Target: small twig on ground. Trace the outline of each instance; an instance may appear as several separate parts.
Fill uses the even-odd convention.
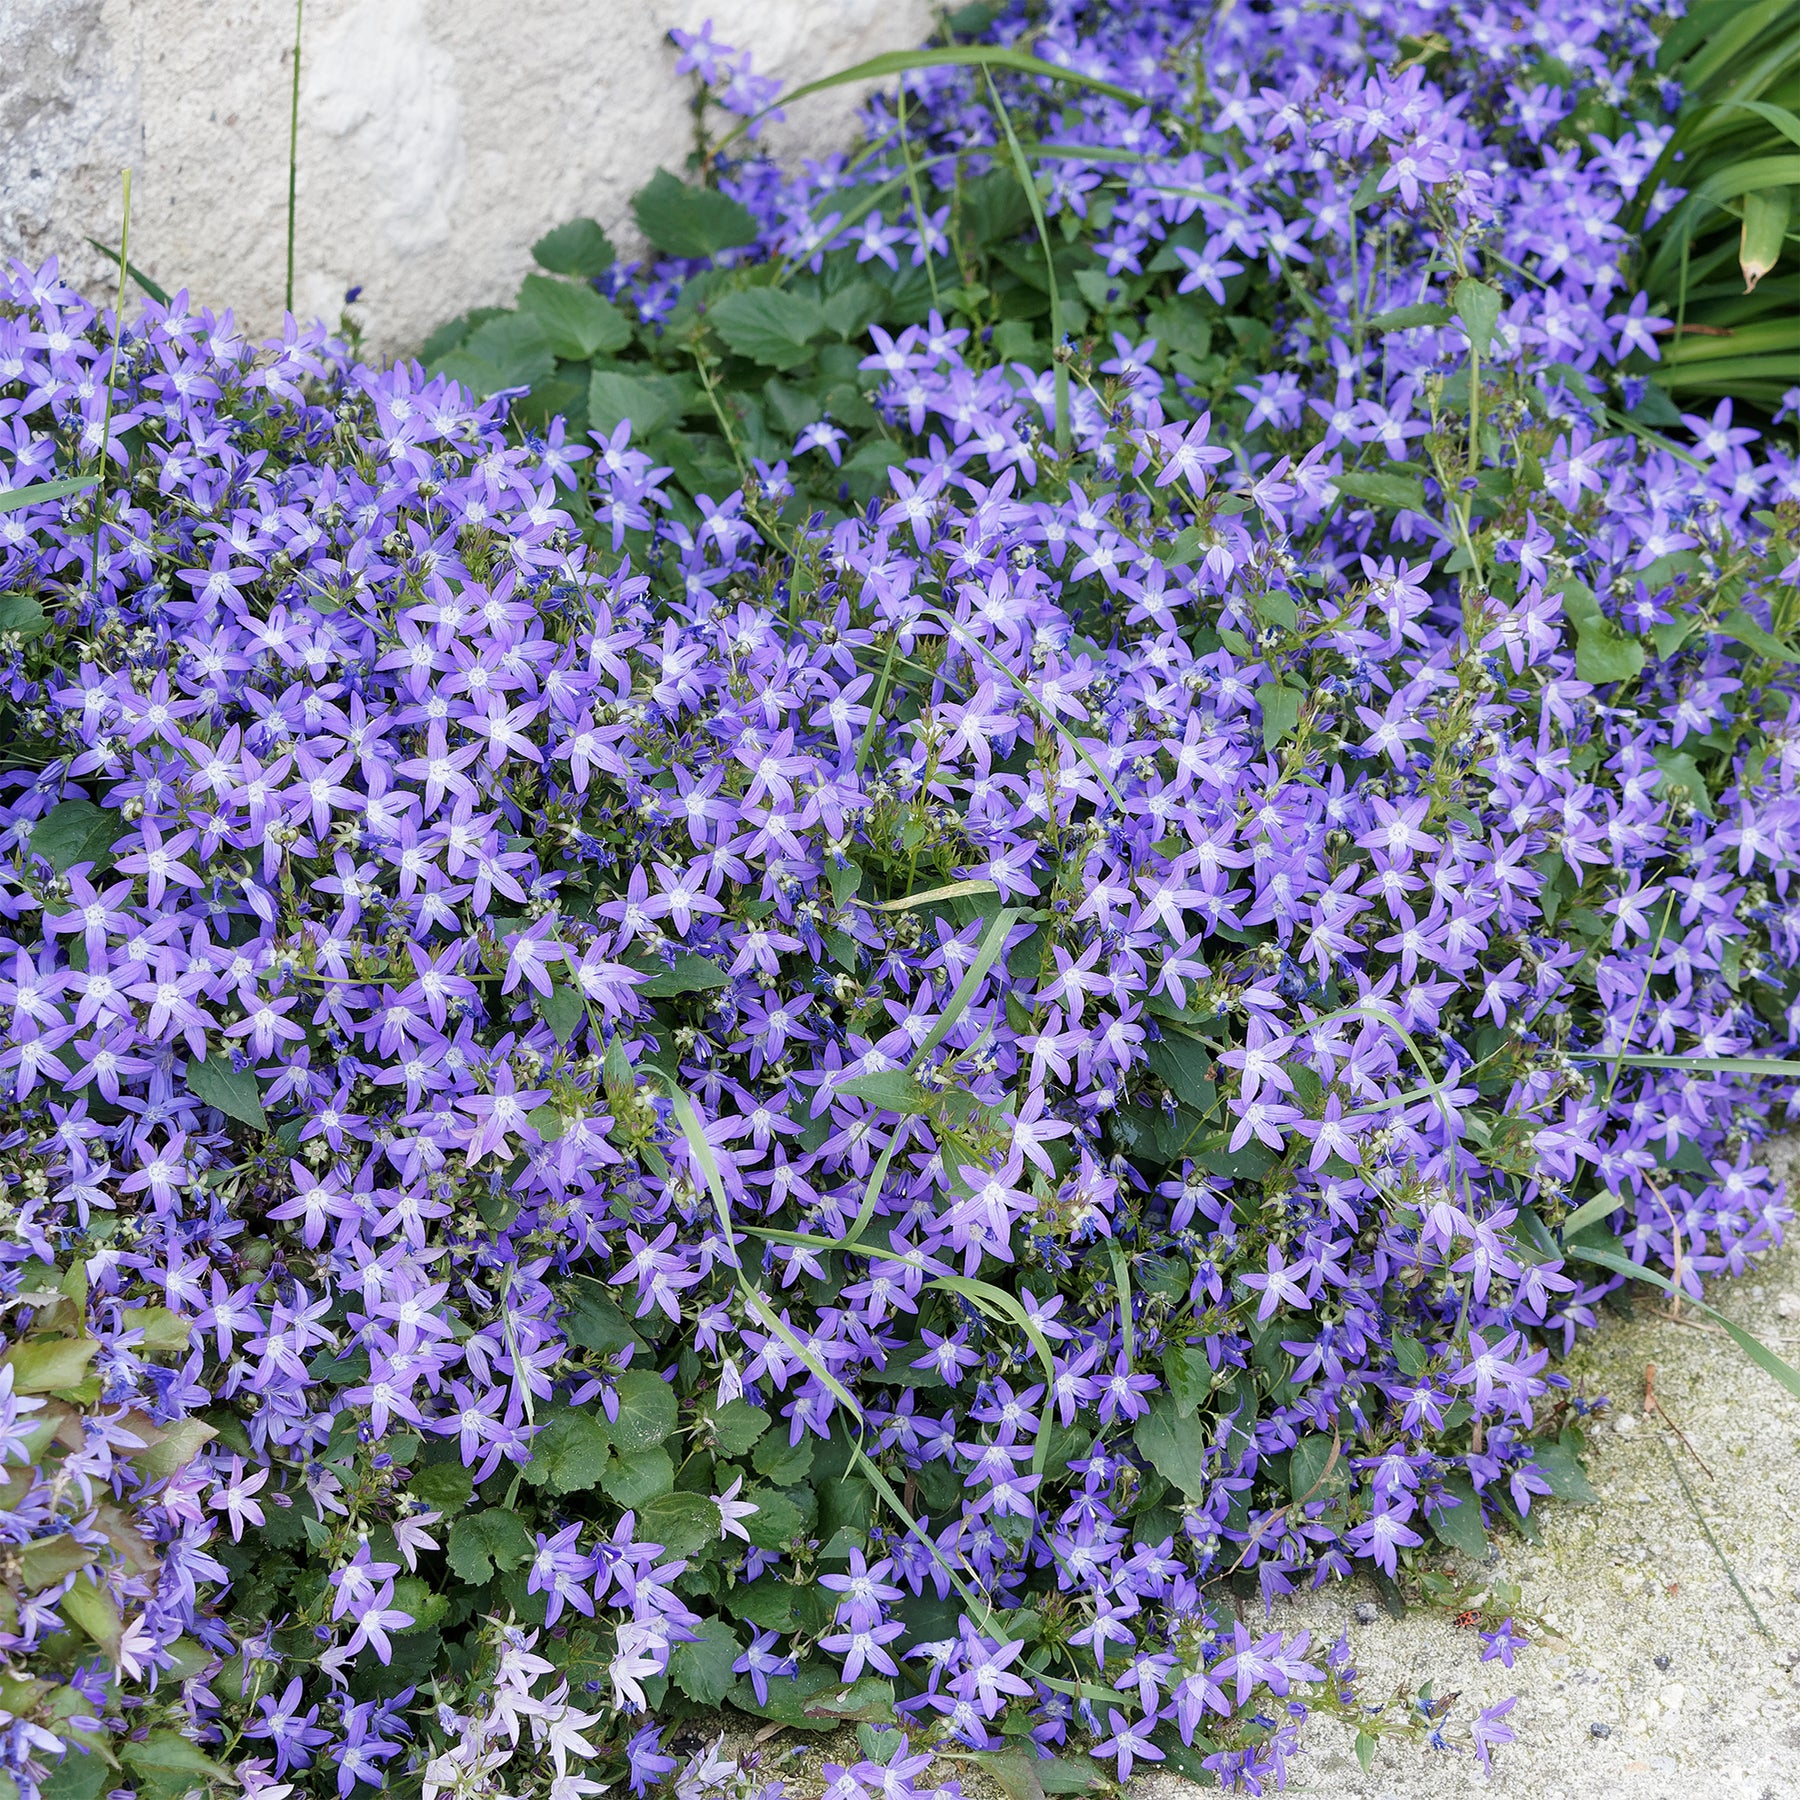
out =
[[[1645,1396],[1643,1411],[1645,1417],[1658,1416],[1666,1423],[1699,1465],[1710,1481],[1714,1479],[1713,1473],[1655,1394],[1655,1365],[1650,1363],[1645,1366]]]
[[[1724,1337],[1729,1335],[1720,1327],[1685,1317],[1675,1311],[1655,1308],[1649,1308],[1646,1315],[1661,1322],[1671,1323],[1708,1334]]]
[[[1686,1482],[1675,1454],[1664,1440],[1663,1447],[1670,1460],[1672,1470],[1707,1543],[1723,1568],[1729,1581],[1748,1612],[1759,1634],[1773,1642],[1773,1635],[1762,1620],[1748,1594],[1742,1585],[1731,1562],[1714,1536],[1694,1495]]]

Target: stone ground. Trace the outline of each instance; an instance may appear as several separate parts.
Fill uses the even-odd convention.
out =
[[[1723,1334],[1669,1321],[1641,1306],[1635,1322],[1614,1321],[1571,1361],[1571,1376],[1616,1401],[1609,1423],[1590,1433],[1589,1471],[1599,1504],[1548,1511],[1542,1548],[1506,1542],[1493,1569],[1522,1585],[1524,1604],[1558,1632],[1520,1655],[1512,1670],[1479,1661],[1479,1641],[1436,1611],[1356,1624],[1356,1591],[1309,1599],[1290,1613],[1329,1637],[1348,1624],[1366,1700],[1433,1681],[1438,1694],[1461,1690],[1453,1719],[1514,1693],[1517,1742],[1496,1752],[1488,1775],[1469,1753],[1446,1755],[1397,1742],[1381,1745],[1368,1775],[1356,1765],[1349,1731],[1328,1717],[1309,1720],[1289,1793],[1343,1800],[1441,1800],[1468,1792],[1524,1800],[1800,1800],[1800,1402],[1751,1365]],[[1748,1281],[1716,1287],[1711,1302],[1791,1362],[1800,1363],[1800,1246],[1792,1245]],[[1693,1498],[1771,1636],[1760,1636],[1676,1478],[1676,1458]],[[1655,1390],[1698,1456],[1642,1414],[1645,1365],[1655,1364]],[[1146,1781],[1144,1800],[1175,1800],[1185,1782]]]
[[[1479,1661],[1480,1641],[1441,1612],[1415,1608],[1397,1621],[1373,1606],[1374,1591],[1362,1583],[1278,1605],[1274,1622],[1287,1630],[1310,1626],[1320,1647],[1348,1628],[1366,1702],[1415,1693],[1428,1680],[1437,1694],[1459,1693],[1445,1735],[1453,1740],[1478,1707],[1517,1695],[1509,1720],[1519,1741],[1495,1751],[1490,1774],[1466,1751],[1445,1753],[1403,1740],[1381,1743],[1366,1775],[1353,1756],[1353,1732],[1322,1714],[1307,1722],[1287,1793],[1308,1800],[1444,1800],[1467,1794],[1536,1800],[1800,1800],[1800,1402],[1753,1366],[1720,1330],[1689,1310],[1677,1321],[1645,1287],[1633,1320],[1614,1317],[1563,1366],[1584,1394],[1614,1402],[1590,1436],[1589,1474],[1599,1500],[1589,1507],[1554,1506],[1542,1515],[1543,1546],[1503,1538],[1485,1576],[1519,1583],[1524,1607],[1550,1628],[1508,1669]],[[1792,1363],[1800,1364],[1800,1234],[1746,1280],[1716,1284],[1709,1301]],[[762,1747],[765,1771],[785,1775],[796,1795],[818,1794],[820,1761],[857,1759],[847,1731],[825,1740],[780,1733]],[[1202,1789],[1154,1771],[1129,1783],[1130,1800],[1199,1800]],[[1692,1449],[1643,1411],[1646,1366],[1655,1365],[1654,1389]],[[752,1737],[740,1715],[727,1724],[727,1748],[741,1754]],[[1770,1635],[1761,1636],[1720,1559],[1723,1554]],[[993,1800],[994,1789],[961,1765],[965,1792]],[[1789,1187],[1800,1184],[1800,1155],[1789,1149]]]

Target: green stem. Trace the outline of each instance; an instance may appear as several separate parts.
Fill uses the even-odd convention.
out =
[[[127,267],[131,197],[131,170],[127,167],[122,173],[123,209],[114,320],[114,343],[109,365],[99,456],[100,478],[95,488],[89,577],[97,598],[99,589],[99,560],[107,461],[110,449],[110,430],[118,365],[122,354],[123,306]]]
[[[300,91],[301,47],[304,0],[296,0],[296,16],[290,103],[290,134],[288,184],[286,251],[285,310],[291,314],[294,306],[294,281],[296,224],[298,115]]]
[[[934,260],[930,246],[926,211],[917,167],[906,129],[907,94],[903,80],[897,93],[897,113],[898,135],[905,166],[925,268],[934,310],[942,310]]]
[[[1072,429],[1068,364],[1062,355],[1063,339],[1062,310],[1053,250],[1035,176],[1014,129],[1009,112],[999,94],[990,72],[984,67],[984,79],[997,116],[1003,128],[1018,177],[1028,201],[1044,255],[1049,302],[1052,349],[1056,379],[1056,415],[1055,440],[1059,461],[1067,462],[1071,447]]]

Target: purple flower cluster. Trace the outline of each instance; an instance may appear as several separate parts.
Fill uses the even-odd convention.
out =
[[[1791,1215],[1758,1154],[1779,1085],[1595,1058],[1792,1048],[1800,708],[1791,669],[1800,470],[1723,406],[1681,447],[1621,418],[1606,380],[1664,324],[1623,303],[1614,213],[1657,149],[1659,127],[1565,148],[1539,56],[1616,91],[1648,39],[1615,9],[1566,4],[1520,24],[1391,5],[1357,37],[1336,12],[1229,12],[1200,38],[1211,94],[1184,87],[1188,7],[1052,10],[1032,48],[1146,95],[1067,108],[1048,209],[1111,213],[1091,307],[1166,254],[1199,296],[1265,277],[1295,290],[1285,334],[1216,425],[1194,400],[1206,349],[1131,338],[1036,369],[946,314],[869,344],[864,367],[898,439],[891,487],[860,512],[793,518],[786,461],[692,506],[624,426],[596,446],[507,437],[503,410],[417,368],[360,368],[317,329],[259,346],[179,297],[122,326],[43,272],[15,269],[0,299],[0,428],[6,484],[97,473],[102,491],[0,513],[10,770],[0,832],[9,1293],[29,1319],[78,1289],[96,1420],[49,1480],[28,1400],[9,1424],[8,1542],[99,1541],[115,1512],[146,1542],[23,1594],[0,1637],[21,1672],[64,1624],[116,1618],[122,1728],[181,1728],[249,1785],[382,1786],[410,1755],[432,1793],[504,1792],[514,1756],[573,1798],[600,1756],[639,1792],[674,1769],[651,1713],[674,1691],[779,1711],[784,1692],[874,1694],[924,1745],[1095,1744],[1121,1774],[1172,1757],[1259,1792],[1293,1751],[1303,1692],[1349,1690],[1348,1653],[1234,1618],[1229,1583],[1274,1597],[1525,1517],[1556,1476],[1532,1440],[1571,1416],[1551,1362],[1616,1283],[1560,1256],[1556,1228],[1597,1196],[1623,1253],[1683,1283],[1746,1266]],[[786,179],[757,163],[736,179],[774,254],[804,260],[836,241],[841,169]],[[442,1570],[516,1585],[424,1703],[391,1672],[448,1619]],[[908,78],[929,111],[923,156],[992,155],[996,126],[964,73]],[[859,258],[933,257],[933,222],[871,208],[855,223]],[[905,1742],[834,1776],[834,1796],[908,1795],[927,1764]],[[1390,70],[1394,37],[1448,32],[1465,89]],[[6,1768],[28,1792],[71,1716],[20,1718]],[[310,1559],[311,1576],[256,1613],[258,1540]],[[654,324],[683,269],[663,264],[618,289]],[[133,1421],[186,1451],[139,1467]],[[173,1347],[145,1342],[144,1308],[175,1316]],[[528,1490],[545,1530],[504,1523]],[[835,457],[816,425],[790,455]]]

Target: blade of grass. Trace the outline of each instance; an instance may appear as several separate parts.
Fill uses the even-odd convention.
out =
[[[1050,309],[1050,324],[1056,384],[1056,416],[1055,439],[1059,460],[1068,458],[1072,440],[1072,429],[1068,364],[1061,353],[1064,340],[1061,303],[1052,245],[1035,177],[989,69],[983,68],[983,79],[1010,148],[1016,173],[1028,201],[1043,252]]]
[[[296,224],[298,113],[300,90],[301,54],[304,0],[296,0],[296,8],[290,105],[290,146],[287,199],[285,309],[290,315],[293,310]]]
[[[125,268],[130,277],[151,300],[159,305],[167,305],[171,299],[169,293],[133,264],[125,261]],[[121,250],[108,246],[92,236],[87,236],[86,241],[116,266],[123,259]]]
[[[102,505],[104,480],[110,448],[110,431],[115,395],[117,371],[122,352],[124,294],[127,275],[131,198],[131,169],[122,170],[123,211],[120,248],[118,254],[118,279],[115,303],[113,349],[109,359],[107,385],[99,449],[99,468],[93,510],[93,526],[90,553],[90,581],[97,595],[99,588],[100,540],[103,522]]]
[[[1702,1057],[1676,1054],[1616,1054],[1597,1052],[1570,1052],[1571,1061],[1619,1065],[1625,1067],[1682,1070],[1702,1074],[1744,1075],[1800,1081],[1800,1061],[1767,1057],[1741,1056]]]
[[[1122,1248],[1116,1240],[1108,1239],[1110,1259],[1118,1291],[1122,1352],[1126,1374],[1130,1374],[1134,1360],[1134,1339],[1132,1309],[1132,1297],[1128,1260]]]
[[[887,912],[908,910],[946,899],[967,895],[997,892],[996,883],[985,879],[970,879],[956,882],[886,902],[857,902],[868,910]]]
[[[84,476],[31,484],[25,487],[0,491],[0,513],[6,513],[30,505],[41,504],[82,492],[98,484],[98,477]]]
[[[1671,1468],[1708,1545],[1723,1568],[1731,1585],[1746,1608],[1758,1632],[1773,1642],[1773,1636],[1744,1589],[1731,1562],[1716,1539],[1680,1467],[1679,1460],[1664,1439],[1663,1448],[1670,1461]]]
[[[1015,73],[1088,88],[1136,107],[1145,104],[1142,97],[1117,84],[1051,63],[1007,46],[970,45],[945,48],[885,53],[784,93],[776,103],[744,119],[715,146],[715,157],[777,109],[814,94],[848,84],[880,80],[888,76],[941,67],[999,68]]]
[[[1604,1267],[1614,1273],[1656,1287],[1672,1298],[1682,1299],[1719,1323],[1746,1356],[1792,1394],[1800,1398],[1800,1373],[1758,1339],[1704,1301],[1696,1300],[1663,1275],[1631,1261],[1619,1253],[1596,1246],[1565,1244],[1565,1256]]]
[[[984,935],[975,959],[960,981],[944,1011],[927,1034],[907,1066],[908,1072],[916,1075],[931,1052],[960,1021],[981,983],[1003,951],[1012,926],[1020,920],[1022,909],[1008,907],[997,914]]]
[[[927,217],[917,163],[906,128],[907,98],[905,84],[901,82],[897,94],[897,114],[898,134],[928,283],[934,310],[941,310],[941,300],[934,259],[927,228]]]
[[[899,632],[897,626],[890,638],[886,656],[878,678],[868,718],[859,743],[856,765],[858,777],[862,774],[878,734],[894,661],[898,650]]]

